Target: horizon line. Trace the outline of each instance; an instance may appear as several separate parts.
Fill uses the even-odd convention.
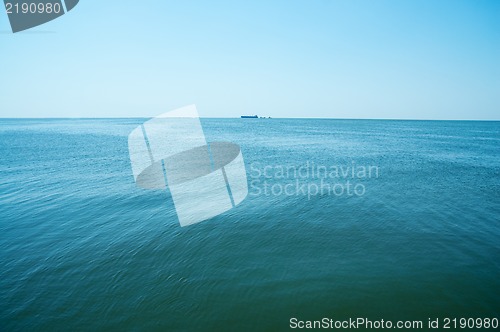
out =
[[[240,116],[236,117],[222,117],[200,116],[201,119],[241,119],[247,121],[251,121],[257,119],[267,120],[271,119],[306,119],[329,120],[374,120],[397,121],[472,121],[495,122],[500,121],[500,119],[438,119],[416,118],[350,118],[318,117],[265,117],[242,119]],[[154,116],[129,116],[127,117],[0,117],[0,120],[64,120],[62,119],[71,120],[80,120],[101,119],[105,120],[120,119],[143,119],[154,118]]]

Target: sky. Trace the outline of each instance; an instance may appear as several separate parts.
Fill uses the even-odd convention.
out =
[[[244,114],[278,117],[360,118],[381,119],[500,119],[500,1],[495,0],[343,1],[330,0],[238,1],[170,1],[160,0],[138,1],[81,0],[77,7],[62,17],[24,32],[12,34],[6,13],[0,13],[0,117],[150,117],[194,103],[202,117],[238,117]]]

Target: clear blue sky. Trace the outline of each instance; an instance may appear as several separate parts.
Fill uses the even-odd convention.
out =
[[[500,1],[421,0],[417,1],[336,1],[332,0],[272,1],[98,1],[82,0],[75,9],[58,19],[23,33],[11,34],[6,13],[0,13],[0,117],[150,117],[194,102],[202,116],[233,117],[243,114],[284,117],[381,118],[426,119],[500,119]]]

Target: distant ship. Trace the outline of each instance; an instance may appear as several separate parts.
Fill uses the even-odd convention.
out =
[[[258,118],[258,116],[256,115],[252,115],[254,116],[250,115],[242,115],[241,118]]]

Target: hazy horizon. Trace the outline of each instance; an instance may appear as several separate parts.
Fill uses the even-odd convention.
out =
[[[331,120],[363,120],[386,121],[466,121],[489,122],[499,122],[500,119],[429,119],[407,118],[346,118],[324,117],[264,117],[259,115],[259,119],[299,119],[297,120],[304,119]],[[128,117],[0,117],[0,120],[65,120],[69,120],[104,119],[148,119],[153,117],[141,116],[130,116]],[[242,118],[239,116],[227,117],[217,116],[200,116],[201,119],[237,119]],[[255,119],[249,118],[251,119],[242,119],[245,121],[251,121]]]

